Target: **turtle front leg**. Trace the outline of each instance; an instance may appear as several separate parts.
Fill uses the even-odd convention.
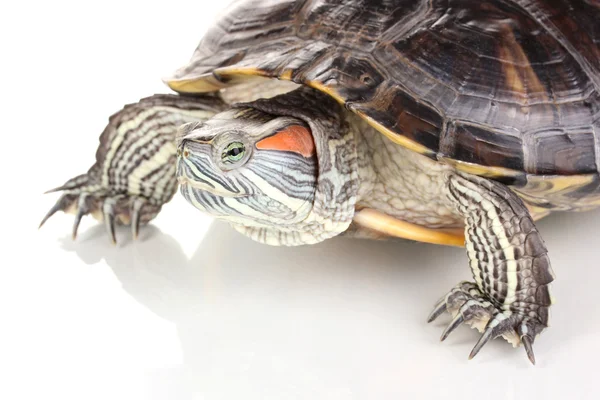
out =
[[[484,332],[468,357],[473,358],[489,340],[501,335],[516,346],[522,343],[531,362],[535,364],[535,360],[532,345],[537,335],[548,326],[548,310],[552,302],[548,286],[554,279],[545,245],[526,207],[518,196],[502,184],[472,175],[453,174],[448,177],[448,197],[465,219],[466,249],[475,282],[461,282],[439,301],[430,315],[428,323],[434,320],[445,311],[451,312],[453,319],[441,336],[442,341],[462,323],[467,323]]]
[[[96,162],[87,173],[68,180],[65,184],[48,192],[64,192],[42,221],[40,227],[59,210],[75,214],[72,235],[75,240],[82,216],[89,214],[104,222],[111,241],[116,244],[115,224],[131,225],[134,238],[138,235],[140,225],[146,224],[160,212],[162,205],[171,199],[177,188],[176,175],[176,135],[180,126],[187,123],[200,123],[226,108],[226,104],[218,97],[210,95],[194,97],[158,94],[141,100],[137,103],[126,105],[122,110],[110,117],[108,125],[100,136],[100,144],[96,154]]]

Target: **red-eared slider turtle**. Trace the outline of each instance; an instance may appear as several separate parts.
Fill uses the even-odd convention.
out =
[[[104,220],[114,241],[114,223],[131,224],[135,235],[139,225],[152,219],[173,194],[179,181],[182,195],[197,208],[231,223],[237,230],[258,241],[273,245],[312,244],[340,234],[359,236],[394,236],[429,242],[465,246],[474,281],[457,284],[434,308],[430,320],[449,310],[454,317],[441,339],[465,321],[484,332],[470,355],[474,356],[489,339],[502,335],[514,344],[522,343],[533,363],[532,341],[548,324],[552,273],[546,247],[533,221],[555,210],[587,210],[600,205],[600,2],[593,0],[542,0],[440,1],[365,0],[237,1],[205,35],[189,63],[165,81],[178,95],[156,95],[126,107],[112,117],[101,137],[94,167],[57,189],[65,192],[46,218],[58,210],[76,212],[74,235],[81,217],[92,212]]]

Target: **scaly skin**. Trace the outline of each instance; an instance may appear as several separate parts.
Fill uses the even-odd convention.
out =
[[[87,173],[71,179],[61,186],[48,192],[62,191],[62,195],[40,223],[40,228],[57,210],[75,214],[72,235],[75,240],[80,221],[84,215],[91,214],[98,220],[104,220],[111,241],[116,244],[115,224],[131,225],[133,237],[137,237],[140,224],[146,224],[156,216],[164,204],[172,198],[177,188],[175,177],[175,137],[178,127],[188,122],[206,120],[224,108],[226,104],[219,98],[211,95],[198,97],[189,97],[159,94],[141,100],[137,103],[127,105],[117,113],[110,117],[109,123],[100,137],[100,145],[96,154],[96,162]]]
[[[480,328],[484,333],[470,355],[475,355],[488,340],[501,335],[517,343],[523,343],[530,359],[534,363],[532,344],[537,335],[548,325],[549,285],[553,278],[546,249],[527,209],[519,197],[504,185],[484,178],[457,172],[450,166],[438,163],[399,147],[353,116],[327,95],[304,86],[283,95],[235,105],[215,115],[225,104],[213,97],[190,99],[175,96],[146,98],[136,105],[126,107],[112,118],[102,137],[96,165],[86,174],[73,179],[60,189],[66,192],[49,214],[62,210],[76,210],[74,234],[82,215],[90,212],[101,213],[114,240],[114,222],[131,223],[136,233],[139,222],[149,221],[171,197],[176,183],[165,185],[171,190],[158,190],[156,185],[145,185],[132,177],[152,177],[150,170],[160,171],[167,177],[175,178],[175,157],[177,161],[177,175],[184,197],[197,208],[228,221],[239,231],[255,240],[272,245],[297,245],[314,243],[347,232],[357,207],[368,207],[405,221],[433,227],[465,226],[467,254],[475,282],[462,282],[440,301],[430,316],[431,321],[447,310],[454,316],[442,339],[464,322]],[[152,168],[140,168],[147,160],[155,160]],[[175,130],[186,122],[175,139]],[[158,146],[154,141],[158,136],[163,140]],[[129,143],[130,151],[124,148],[124,143]]]
[[[442,335],[442,341],[461,323],[466,322],[483,331],[483,335],[473,349],[469,358],[473,358],[487,341],[502,335],[514,345],[523,343],[530,361],[535,364],[532,345],[537,335],[548,326],[549,308],[552,302],[548,286],[554,279],[546,247],[524,203],[517,195],[502,184],[476,176],[459,173],[450,173],[446,181],[448,197],[465,219],[466,249],[475,283],[461,282],[440,301],[430,316],[430,323],[446,309],[455,317]]]
[[[320,197],[332,198],[335,205],[353,202],[360,207],[372,207],[401,219],[437,227],[464,225],[469,260],[475,283],[461,283],[436,306],[430,321],[448,309],[455,318],[443,335],[443,339],[461,323],[466,322],[483,328],[483,335],[470,354],[473,358],[487,341],[501,335],[524,345],[530,360],[534,362],[532,344],[537,335],[547,326],[550,298],[548,285],[553,279],[546,248],[527,209],[520,198],[503,184],[479,177],[458,172],[448,165],[436,164],[424,157],[393,146],[365,124],[358,122],[331,99],[311,89],[303,88],[274,98],[241,105],[242,113],[225,112],[185,135],[180,145],[180,162],[195,168],[178,168],[178,176],[187,183],[182,189],[187,200],[202,210],[232,223],[238,230],[254,239],[268,244],[289,245],[313,243],[339,233],[339,222],[348,220],[340,209],[324,207],[316,201]],[[319,173],[313,209],[305,221],[282,226],[282,221],[276,220],[267,207],[261,208],[260,203],[243,219],[246,200],[237,192],[227,193],[224,182],[231,186],[243,186],[241,178],[250,176],[247,171],[257,168],[256,164],[279,171],[278,179],[295,173],[293,166],[282,168],[280,157],[290,154],[290,163],[295,156],[285,151],[271,156],[247,158],[225,170],[217,169],[218,159],[208,162],[211,154],[221,154],[216,142],[233,140],[228,137],[230,131],[241,131],[251,147],[264,138],[278,135],[271,119],[263,114],[254,115],[251,109],[267,112],[274,117],[287,115],[301,120],[311,128],[319,159]],[[293,203],[279,190],[271,192],[283,206]],[[218,187],[218,192],[203,185],[207,180]],[[229,215],[220,204],[226,204],[233,212]],[[260,199],[269,191],[263,184]],[[406,206],[412,202],[417,203],[421,197],[421,203],[415,207]],[[338,147],[338,138],[344,138],[344,146]],[[359,187],[351,185],[358,175]],[[210,193],[210,201],[204,199],[207,189]],[[202,161],[194,161],[195,157],[202,157]],[[268,186],[270,177],[264,177]],[[243,192],[252,198],[252,192]]]

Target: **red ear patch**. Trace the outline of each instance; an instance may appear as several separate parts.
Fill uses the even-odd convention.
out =
[[[316,153],[314,141],[312,135],[308,129],[302,126],[296,125],[292,125],[277,133],[258,142],[255,146],[259,149],[268,150],[289,151],[297,153],[307,158],[312,156]]]

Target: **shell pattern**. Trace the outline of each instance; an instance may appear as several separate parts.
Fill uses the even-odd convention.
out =
[[[431,158],[450,163],[465,171],[493,178],[509,184],[530,203],[543,208],[584,209],[600,204],[600,9],[599,0],[494,0],[478,2],[466,0],[310,0],[298,1],[282,0],[254,1],[242,0],[234,3],[202,40],[189,63],[166,80],[170,87],[179,92],[200,92],[213,91],[235,83],[241,77],[252,75],[289,80],[319,89],[331,95],[395,142]]]

